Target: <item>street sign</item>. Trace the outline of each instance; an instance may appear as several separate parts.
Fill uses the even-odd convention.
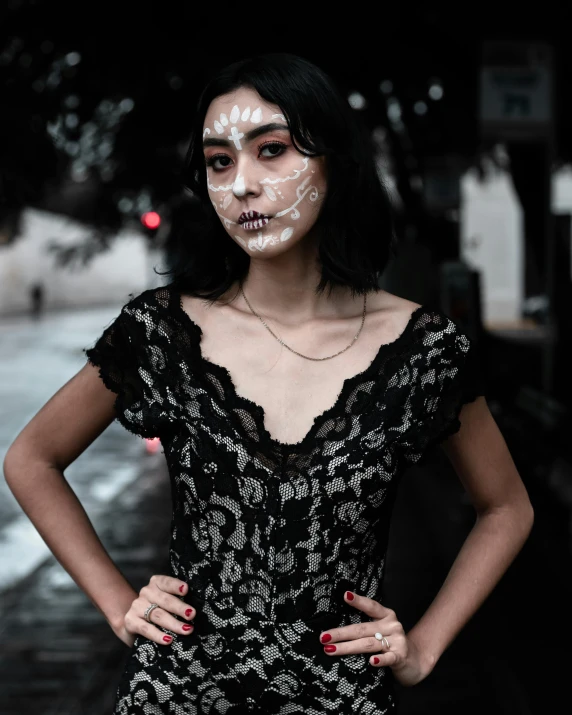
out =
[[[480,78],[480,117],[483,136],[498,140],[539,139],[549,136],[552,129],[553,112],[552,69],[552,48],[542,44],[510,42],[506,43],[488,42],[483,45],[483,54]]]

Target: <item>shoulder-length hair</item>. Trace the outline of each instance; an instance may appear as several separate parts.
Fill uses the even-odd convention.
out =
[[[183,184],[200,202],[193,209],[194,216],[201,208],[201,218],[185,229],[186,237],[178,240],[177,255],[167,273],[183,292],[214,301],[247,275],[251,257],[229,237],[213,208],[208,194],[206,168],[202,145],[204,119],[212,101],[241,87],[248,87],[256,91],[262,99],[279,107],[287,121],[294,147],[306,156],[325,156],[327,181],[326,195],[316,222],[319,239],[318,247],[321,276],[316,293],[335,286],[349,286],[353,295],[379,290],[379,279],[396,249],[391,201],[377,170],[370,138],[346,99],[323,71],[304,58],[284,53],[262,55],[236,62],[218,72],[210,81],[200,96],[183,171]]]

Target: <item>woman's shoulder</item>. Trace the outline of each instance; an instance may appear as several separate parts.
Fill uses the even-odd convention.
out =
[[[398,295],[389,292],[381,288],[375,292],[368,293],[367,298],[367,313],[381,311],[393,315],[398,319],[402,317],[406,317],[421,305]]]
[[[153,325],[158,323],[159,314],[164,312],[169,304],[169,294],[163,287],[146,289],[135,294],[130,292],[129,298],[118,311],[113,319],[105,328],[97,343],[97,350],[112,349],[120,351],[130,345],[134,345],[139,339],[143,339],[145,335]],[[96,347],[88,349],[95,354]]]
[[[156,342],[168,331],[166,327],[173,312],[172,308],[174,296],[168,286],[160,286],[143,290],[138,293],[130,293],[128,298],[105,329],[98,343],[100,350],[103,346],[126,351],[135,349],[139,346],[147,346]]]
[[[417,348],[433,360],[450,358],[455,354],[462,356],[468,353],[473,343],[462,327],[443,311],[434,305],[425,305],[384,291],[374,297],[374,309],[385,311],[391,316],[395,334],[404,337],[404,344],[409,346],[414,353]]]
[[[127,300],[122,306],[116,321],[129,331],[145,330],[149,332],[152,328],[169,321],[169,317],[174,315],[173,305],[177,295],[169,284],[145,289],[137,293],[130,293]]]
[[[136,311],[147,310],[154,311],[165,310],[169,308],[173,299],[173,288],[169,285],[148,288],[138,293],[129,293],[129,299],[123,306],[122,310],[130,314]]]
[[[391,312],[397,325],[399,325],[404,329],[410,324],[418,334],[427,333],[432,334],[435,340],[435,333],[440,333],[444,336],[451,335],[460,335],[464,333],[456,322],[436,306],[429,304],[422,304],[384,291],[384,295],[377,299],[380,306]]]
[[[380,290],[368,297],[367,309],[369,313],[374,313],[378,315],[380,319],[380,324],[388,326],[388,332],[392,333],[395,337],[403,335],[411,329],[413,323],[418,322],[420,316],[425,310],[424,306],[418,303],[383,290]]]

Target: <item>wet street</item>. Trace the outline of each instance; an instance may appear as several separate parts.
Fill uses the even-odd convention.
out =
[[[540,440],[532,425],[507,407],[493,401],[490,405],[532,498],[536,519],[531,537],[497,589],[441,659],[431,676],[417,687],[401,691],[401,715],[464,715],[481,714],[540,715],[561,711],[570,664],[572,580],[571,496],[572,472],[569,457]],[[14,499],[4,480],[0,480],[0,715],[104,715],[111,712],[115,688],[130,650],[114,636],[102,616],[56,562]],[[163,453],[147,453],[144,442],[114,422],[65,473],[88,513],[106,549],[137,591],[147,582],[152,573],[167,573],[170,492]],[[385,605],[394,608],[407,630],[421,616],[440,586],[473,521],[473,511],[447,459],[437,450],[427,466],[411,469],[402,480],[392,523],[385,589]],[[19,430],[38,408],[85,363],[81,349],[91,344],[120,308],[49,315],[37,324],[28,319],[1,320],[0,367],[0,457]]]
[[[5,715],[21,715],[32,712],[39,715],[98,715],[111,712],[116,681],[121,671],[129,650],[112,632],[103,617],[52,556],[19,583],[0,595],[1,636],[0,669],[0,714]],[[170,515],[169,488],[163,457],[159,455],[142,455],[135,484],[127,487],[103,507],[90,512],[90,517],[105,547],[128,581],[138,590],[147,583],[152,573],[167,573],[168,528]]]
[[[109,685],[128,651],[109,628],[100,613],[60,566],[14,498],[4,479],[0,481],[0,714],[34,713],[103,713],[109,711],[113,693]],[[162,453],[147,453],[145,441],[125,431],[116,421],[66,470],[66,477],[87,512],[107,550],[131,583],[143,585],[154,570],[163,570],[168,543],[169,485]],[[120,306],[76,312],[68,311],[48,315],[37,321],[27,317],[0,319],[0,393],[0,459],[21,428],[56,391],[86,363],[81,349],[90,345],[119,311]]]
[[[0,319],[0,428],[0,457],[2,461],[9,445],[20,430],[34,415],[47,400],[86,363],[81,349],[90,345],[120,310],[120,306],[82,311],[68,311],[49,314],[36,321],[28,317]],[[138,459],[144,442],[115,423],[66,470],[66,477],[89,514],[109,502],[128,484],[137,478]],[[20,508],[5,481],[0,479],[0,591],[23,578],[49,555],[48,549]]]

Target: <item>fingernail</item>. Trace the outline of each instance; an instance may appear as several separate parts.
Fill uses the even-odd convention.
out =
[[[320,639],[322,643],[326,643],[330,641],[332,637],[331,634],[327,633],[324,633],[321,637],[321,639]]]
[[[166,635],[164,637],[163,635],[163,640],[168,643],[170,643],[173,637]]]
[[[185,615],[186,617],[190,617],[192,613],[193,609],[191,608],[190,608],[185,611]]]
[[[380,659],[378,657],[374,657],[373,660],[373,662],[376,666],[380,661]]]
[[[188,631],[192,630],[193,626],[188,624],[185,624],[181,626],[183,631]]]
[[[185,586],[183,583],[179,588],[179,590],[182,594],[183,593]]]
[[[350,601],[354,600],[354,594],[350,591],[346,591],[346,599]]]
[[[328,645],[323,647],[325,652],[332,653],[336,651],[336,646],[334,645]]]

